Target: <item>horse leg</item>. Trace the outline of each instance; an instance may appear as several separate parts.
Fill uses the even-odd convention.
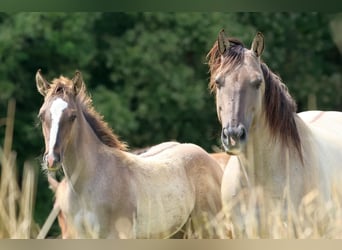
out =
[[[220,183],[217,183],[214,178],[210,178],[210,175],[206,175],[206,185],[203,185],[204,182],[196,187],[196,200],[194,208],[191,214],[191,218],[190,219],[192,227],[193,235],[196,238],[224,238],[225,234],[223,228],[222,211],[222,207],[220,187]]]

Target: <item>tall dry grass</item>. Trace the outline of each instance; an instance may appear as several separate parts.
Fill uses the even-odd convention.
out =
[[[230,231],[231,238],[248,239],[342,239],[342,194],[335,189],[332,200],[328,202],[322,202],[319,198],[318,192],[314,190],[306,195],[302,200],[298,209],[293,208],[286,198],[280,201],[271,199],[264,194],[262,188],[256,186],[256,188],[245,190],[238,194],[223,210],[221,215],[222,220],[216,227],[223,237],[221,238],[227,238],[227,234],[222,234],[224,232]]]
[[[258,187],[239,193],[218,216],[216,221],[208,222],[208,227],[214,223],[215,230],[221,238],[229,238],[232,234],[232,238],[257,239],[261,238],[278,239],[316,239],[320,238],[333,239],[342,239],[342,194],[336,191],[331,202],[323,204],[319,202],[317,192],[313,191],[303,198],[301,205],[297,210],[292,209],[286,201],[275,201],[266,197],[262,189]],[[37,180],[36,168],[28,162],[24,163],[22,178],[20,184],[16,163],[16,154],[12,149],[13,133],[15,110],[15,101],[11,100],[8,105],[7,117],[3,119],[5,127],[5,139],[0,151],[0,238],[18,238],[22,239],[35,238],[45,238],[59,210],[53,209],[39,233],[39,227],[35,222],[33,218]],[[238,223],[234,223],[231,219],[236,211],[240,214]],[[201,238],[200,235],[192,235],[190,231],[185,233],[185,238]],[[289,207],[285,211],[284,207]]]
[[[33,214],[35,201],[36,185],[36,179],[37,175],[34,167],[29,162],[25,162],[23,169],[22,180],[20,184],[18,174],[16,163],[16,153],[12,150],[13,134],[15,111],[15,100],[10,100],[8,104],[7,117],[3,119],[5,127],[5,137],[2,148],[0,145],[0,170],[1,174],[0,179],[0,238],[7,238],[26,239],[35,237],[38,231],[38,227],[33,218]]]

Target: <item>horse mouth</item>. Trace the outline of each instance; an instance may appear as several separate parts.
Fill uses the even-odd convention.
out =
[[[43,169],[45,169],[50,172],[57,172],[60,168],[61,170],[62,164],[57,162],[50,166],[46,163],[48,162],[44,162],[43,165]]]
[[[49,171],[50,172],[55,172],[59,170],[62,167],[61,158],[60,154],[57,155],[53,154],[46,154],[43,159],[43,168]]]
[[[50,166],[52,167],[47,167],[47,170],[50,172],[54,172],[58,171],[61,167],[61,166],[59,163],[58,165]]]
[[[242,152],[241,151],[240,147],[232,147],[226,148],[224,145],[225,151],[226,153],[230,155],[238,155]]]
[[[226,153],[230,155],[239,155],[241,152],[241,148],[242,150],[241,144],[239,140],[235,140],[231,138],[229,138],[226,140],[222,139],[222,144]]]

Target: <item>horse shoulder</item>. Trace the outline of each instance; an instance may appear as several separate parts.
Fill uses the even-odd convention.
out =
[[[81,206],[78,198],[75,194],[66,178],[64,178],[58,185],[56,191],[56,196],[55,205],[59,206],[61,210],[58,216],[58,222],[61,229],[62,234],[62,238],[95,238],[99,237],[99,230],[100,226],[99,221],[95,212],[88,209],[84,206]],[[93,235],[87,235],[89,234],[85,232],[91,232]]]

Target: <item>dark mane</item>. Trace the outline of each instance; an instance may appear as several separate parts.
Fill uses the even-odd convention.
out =
[[[300,138],[296,124],[294,114],[297,110],[297,106],[294,100],[290,95],[286,86],[277,75],[272,72],[265,63],[261,63],[261,68],[265,81],[265,92],[264,101],[266,120],[267,120],[272,134],[280,137],[282,142],[289,147],[292,145],[295,147],[298,152],[301,159],[302,159],[302,155],[301,142]]]
[[[104,144],[110,147],[117,148],[122,150],[126,150],[127,148],[126,144],[120,141],[109,126],[103,119],[103,117],[93,108],[92,101],[89,95],[87,95],[86,90],[83,83],[83,87],[77,95],[76,98],[77,103],[79,104],[86,120],[97,136]],[[69,79],[62,76],[61,77],[52,81],[51,87],[49,92],[47,96],[56,94],[69,95],[73,95],[72,81]]]
[[[222,62],[224,65],[231,65],[232,68],[236,65],[240,64],[244,59],[244,44],[240,41],[238,39],[234,38],[230,37],[232,38],[228,38],[228,40],[230,44],[229,48],[224,52],[224,56],[223,59],[220,53],[218,47],[218,42],[216,41],[214,45],[209,52],[206,57],[207,57],[209,67],[209,71],[211,75],[209,86],[209,87],[211,91],[215,91],[216,88],[215,81],[212,76],[214,75],[213,72],[215,72],[220,66]],[[222,59],[224,60],[225,61],[221,62]]]
[[[274,136],[278,136],[287,147],[294,146],[298,153],[301,160],[303,160],[302,155],[301,142],[298,130],[296,124],[294,114],[297,110],[297,106],[295,102],[288,92],[288,90],[286,86],[277,75],[272,72],[265,63],[261,63],[261,68],[265,81],[265,94],[264,98],[265,116],[271,132]],[[230,45],[229,49],[225,51],[223,59],[218,49],[218,43],[216,42],[208,54],[207,57],[209,67],[210,79],[209,87],[212,92],[215,92],[216,86],[214,76],[216,71],[218,70],[222,63],[229,68],[241,63],[244,59],[244,45],[236,39],[229,38]]]

